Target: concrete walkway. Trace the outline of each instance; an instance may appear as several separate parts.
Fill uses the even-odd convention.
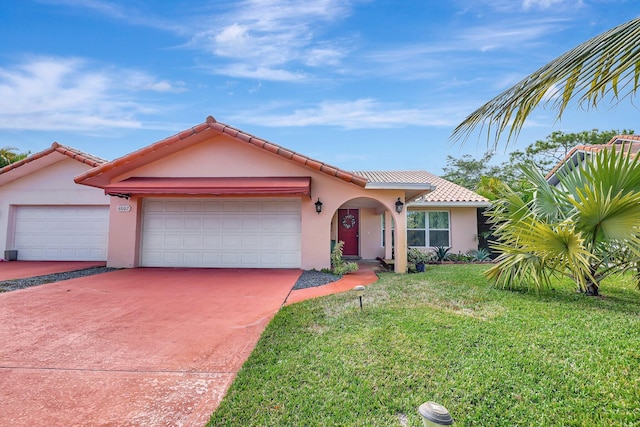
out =
[[[296,290],[293,290],[286,301],[286,305],[310,299],[337,293],[351,291],[355,286],[364,285],[364,286],[375,283],[378,279],[376,272],[381,269],[379,261],[360,261],[358,271],[344,276],[339,280],[323,286]]]

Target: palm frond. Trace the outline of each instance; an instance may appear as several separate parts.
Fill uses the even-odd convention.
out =
[[[500,136],[509,128],[507,144],[518,135],[525,121],[532,111],[542,103],[556,110],[558,120],[572,99],[576,99],[578,105],[586,109],[597,107],[598,103],[609,98],[617,102],[622,99],[635,94],[640,84],[640,18],[635,18],[583,43],[550,62],[480,107],[455,128],[451,136],[454,141],[465,141],[478,126],[482,129],[486,129],[488,142],[494,134],[494,149]]]
[[[602,186],[596,187],[587,187],[577,190],[577,198],[573,201],[576,211],[572,219],[588,241],[595,243],[607,241],[623,241],[636,248],[640,247],[640,237],[638,233],[640,229],[640,193],[634,192],[624,194],[620,192],[614,196]]]
[[[537,216],[542,217],[548,220],[553,221],[563,216],[566,210],[572,207],[566,200],[566,196],[564,192],[559,191],[556,187],[548,185],[547,181],[540,170],[534,164],[530,163],[520,167],[523,174],[529,181],[534,189],[534,204],[533,211]]]
[[[493,249],[502,254],[496,259],[497,264],[487,271],[487,277],[495,281],[500,286],[505,288],[526,287],[532,286],[538,291],[542,288],[548,286],[550,276],[553,272],[563,275],[567,275],[575,278],[582,289],[586,289],[588,279],[592,279],[591,266],[594,256],[585,248],[584,239],[579,232],[575,230],[574,224],[570,221],[552,224],[540,221],[531,216],[524,221],[510,222],[495,232],[499,242],[493,245]]]

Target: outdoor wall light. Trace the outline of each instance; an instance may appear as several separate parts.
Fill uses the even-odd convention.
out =
[[[362,298],[363,296],[365,291],[365,287],[361,285],[357,285],[359,286],[354,287],[355,292],[357,297],[359,298],[360,309],[362,312],[363,306]]]
[[[397,202],[396,200],[395,204],[396,212],[401,214],[404,204],[398,196]]]
[[[454,421],[449,412],[445,407],[435,402],[426,402],[419,406],[418,411],[423,422],[423,427],[432,427],[453,425]]]
[[[323,203],[318,199],[315,203],[315,207],[316,211],[318,214],[322,212],[322,207]]]

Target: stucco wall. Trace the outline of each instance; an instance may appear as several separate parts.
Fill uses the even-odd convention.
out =
[[[8,249],[7,244],[13,234],[12,206],[27,205],[108,205],[110,197],[104,195],[104,190],[75,184],[73,178],[89,169],[89,166],[64,156],[63,160],[44,167],[24,176],[0,186],[0,257]],[[20,174],[19,168],[6,172]],[[50,156],[63,156],[55,153]]]
[[[478,250],[478,241],[477,236],[478,232],[477,225],[477,208],[450,208],[451,222],[451,238],[452,246],[451,253],[466,253],[471,250]]]
[[[365,197],[379,201],[379,211],[388,210],[397,222],[406,223],[405,214],[397,215],[393,209],[395,201],[405,194],[396,190],[366,190],[361,187],[313,170],[256,147],[235,140],[225,135],[219,135],[209,140],[178,152],[173,155],[131,171],[116,178],[113,182],[133,177],[233,177],[312,176],[311,199],[302,197],[302,269],[330,268],[331,220],[337,209],[350,200]],[[110,243],[108,264],[115,267],[127,267],[136,266],[139,247],[140,222],[139,201],[133,199],[129,201],[137,207],[124,215],[116,210],[115,204],[124,203],[114,198],[111,210],[114,219],[111,224],[109,238]],[[366,258],[384,255],[384,250],[379,247],[380,219],[365,212],[361,223],[361,254]],[[319,198],[323,202],[323,212],[317,215],[314,203]],[[406,246],[406,236],[398,236],[396,242]],[[398,268],[404,271],[405,266],[401,261]]]
[[[366,208],[364,209],[360,209],[360,243],[361,257],[364,259],[369,259],[384,258],[385,253],[384,248],[382,245],[382,224],[381,215],[377,209]]]

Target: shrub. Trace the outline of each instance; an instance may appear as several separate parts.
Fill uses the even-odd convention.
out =
[[[473,250],[468,253],[469,256],[471,256],[473,261],[476,262],[481,262],[490,261],[490,255],[491,255],[489,250],[485,248],[481,248],[477,250]]]
[[[449,255],[450,247],[439,246],[435,246],[437,247],[434,247],[434,256],[435,260],[439,263],[448,259]]]
[[[343,255],[343,251],[344,241],[340,241],[335,245],[331,254],[331,258],[332,272],[337,275],[342,275],[357,271],[358,267],[357,263],[353,262],[345,262],[342,257]]]
[[[431,255],[416,248],[409,248],[407,254],[407,262],[415,265],[421,263],[425,263],[429,261],[431,257]]]

